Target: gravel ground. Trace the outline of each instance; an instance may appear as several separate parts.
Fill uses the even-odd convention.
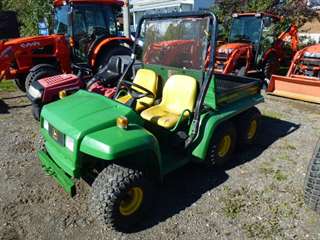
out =
[[[90,216],[87,206],[89,187],[82,181],[78,181],[79,194],[72,199],[59,188],[52,178],[43,173],[35,153],[40,144],[38,123],[32,119],[29,102],[20,91],[10,93],[0,92],[0,153],[0,239],[10,240],[19,239],[157,239],[320,239],[319,216],[303,206],[303,184],[306,168],[317,139],[320,135],[320,106],[267,96],[266,102],[258,106],[264,115],[257,145],[248,149],[239,149],[234,158],[235,163],[224,172],[192,165],[186,167],[167,177],[165,183],[157,188],[157,194],[153,209],[146,218],[139,231],[129,234],[123,234],[105,230]]]

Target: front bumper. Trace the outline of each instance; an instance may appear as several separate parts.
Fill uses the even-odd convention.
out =
[[[54,178],[62,188],[72,196],[75,194],[75,184],[73,180],[54,162],[47,153],[43,151],[39,151],[38,154],[42,167],[46,173]]]

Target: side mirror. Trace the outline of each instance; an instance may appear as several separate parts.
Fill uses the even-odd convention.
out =
[[[41,20],[38,23],[38,29],[39,35],[49,35],[49,27],[47,18],[45,18]]]

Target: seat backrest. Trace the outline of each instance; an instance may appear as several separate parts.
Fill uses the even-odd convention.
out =
[[[158,79],[157,75],[154,71],[147,69],[139,69],[137,72],[133,82],[134,83],[143,87],[147,89],[156,95],[158,87]],[[137,89],[137,90],[141,92],[141,89]]]
[[[161,104],[169,111],[176,114],[180,115],[183,111],[187,109],[193,112],[197,96],[197,82],[195,78],[189,76],[183,75],[172,75],[167,81],[164,87],[163,92],[163,96]]]

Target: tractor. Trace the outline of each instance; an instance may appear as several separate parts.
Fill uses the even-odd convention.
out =
[[[280,66],[297,51],[298,41],[297,27],[293,24],[286,24],[282,17],[266,13],[242,13],[240,14],[233,14],[233,18],[228,41],[229,42],[218,47],[216,55],[216,60],[215,69],[216,73],[229,74],[233,74],[243,76],[259,76],[268,84],[272,74],[277,72]],[[279,35],[280,29],[284,25],[288,25],[286,30]],[[286,44],[291,39],[291,43],[290,45],[291,51],[288,51]]]
[[[31,83],[45,77],[56,75],[62,73],[68,73],[72,72],[71,63],[77,63],[85,64],[95,72],[98,70],[101,65],[105,65],[112,55],[130,55],[131,53],[129,45],[133,43],[130,39],[120,36],[117,24],[117,17],[121,10],[123,2],[116,0],[54,0],[53,29],[53,35],[19,38],[0,42],[0,80],[5,79],[15,79],[16,84],[20,90],[25,91],[28,89]]]
[[[266,91],[269,95],[270,94],[278,96],[283,97],[320,104],[320,44],[309,46],[297,52],[293,60],[288,72],[286,76],[272,75],[270,83]]]
[[[43,107],[40,118],[41,134],[45,140],[44,148],[37,153],[44,171],[50,175],[62,186],[64,190],[72,195],[76,193],[75,180],[81,179],[87,182],[91,187],[89,206],[96,218],[104,224],[119,231],[129,232],[136,227],[135,223],[143,221],[152,201],[155,183],[161,183],[168,174],[192,162],[209,166],[222,167],[230,162],[237,145],[244,147],[254,143],[259,131],[260,111],[254,106],[264,101],[261,91],[262,86],[260,80],[246,77],[216,74],[214,68],[218,24],[214,13],[203,11],[144,16],[139,22],[132,52],[134,53],[140,37],[144,37],[143,52],[141,58],[142,66],[136,72],[132,81],[127,77],[137,59],[136,54],[132,54],[130,62],[117,84],[116,93],[111,100],[100,94],[81,90]]]

